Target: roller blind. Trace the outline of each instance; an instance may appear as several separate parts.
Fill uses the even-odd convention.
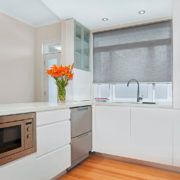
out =
[[[131,79],[136,79],[141,82],[172,82],[172,28],[171,21],[165,21],[167,22],[162,22],[121,29],[114,30],[103,32],[94,33],[93,36],[94,39],[93,44],[93,59],[94,83],[120,83],[126,82]]]

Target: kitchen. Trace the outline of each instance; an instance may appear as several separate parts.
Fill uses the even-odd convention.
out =
[[[0,48],[0,80],[1,84],[0,107],[0,180],[32,180],[71,179],[180,179],[180,144],[179,140],[180,134],[180,94],[180,78],[179,63],[180,29],[179,12],[180,2],[176,0],[157,1],[137,0],[133,2],[121,0],[105,1],[81,1],[75,2],[71,0],[62,1],[38,0],[25,1],[19,0],[12,1],[8,0],[2,0],[0,10]],[[61,84],[67,81],[66,86]]]

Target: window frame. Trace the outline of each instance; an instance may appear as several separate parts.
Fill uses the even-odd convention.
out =
[[[45,54],[44,57],[44,73],[48,67],[48,60],[53,59],[51,58],[56,58],[57,60],[57,65],[60,65],[61,59],[61,53],[55,53],[51,54]],[[49,101],[49,94],[48,81],[48,77],[49,79],[48,75],[45,75],[44,78],[44,89],[43,93],[44,91],[43,96],[44,96],[43,98],[45,101]]]

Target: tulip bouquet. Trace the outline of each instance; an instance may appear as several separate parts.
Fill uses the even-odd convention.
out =
[[[68,84],[70,82],[68,81],[73,79],[73,65],[66,66],[60,65],[62,66],[54,65],[47,70],[47,74],[54,78],[57,86],[58,93],[58,97],[61,102],[65,102],[66,98],[66,87]]]

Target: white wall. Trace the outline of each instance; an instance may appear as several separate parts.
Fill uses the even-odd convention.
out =
[[[30,26],[20,22],[12,18],[0,13],[0,25],[1,23],[0,30],[0,104],[3,103],[29,102],[34,101],[34,75],[35,59],[34,55],[35,45],[35,29]]]
[[[173,94],[173,102],[174,108],[180,108],[180,0],[173,0]]]

